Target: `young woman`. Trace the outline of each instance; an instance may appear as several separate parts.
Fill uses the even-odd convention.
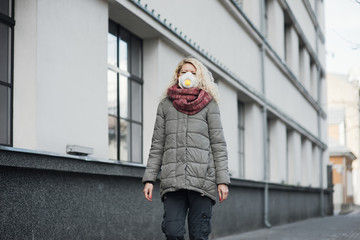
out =
[[[216,203],[218,193],[220,203],[228,198],[228,184],[230,183],[228,169],[227,150],[223,132],[218,104],[218,90],[211,73],[201,62],[194,58],[185,58],[177,66],[171,83],[158,107],[151,148],[146,169],[142,180],[145,186],[143,191],[147,200],[152,201],[153,186],[160,171],[160,192],[164,206],[164,214],[162,229],[168,239],[184,239],[185,229],[185,219],[188,214],[188,226],[190,239],[208,239],[211,229],[212,206]]]

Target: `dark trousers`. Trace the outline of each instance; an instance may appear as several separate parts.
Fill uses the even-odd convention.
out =
[[[207,240],[211,230],[211,221],[213,201],[209,198],[200,194],[198,192],[186,190],[180,190],[175,192],[166,193],[163,199],[164,207],[164,217],[162,225],[162,230],[165,234],[168,240],[183,240],[185,232],[185,219],[188,214],[188,227],[190,240]]]

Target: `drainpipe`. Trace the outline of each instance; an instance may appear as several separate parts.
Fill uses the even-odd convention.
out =
[[[269,209],[268,205],[269,201],[269,182],[268,184],[269,178],[268,174],[269,172],[269,163],[268,161],[269,159],[268,144],[267,137],[268,139],[267,120],[267,113],[266,102],[263,107],[263,135],[264,157],[263,155],[264,163],[264,180],[265,184],[264,191],[264,224],[267,228],[271,228],[272,227],[270,223],[269,224],[268,215]],[[264,41],[262,41],[261,46],[261,73],[262,89],[262,93],[265,97],[265,63],[264,64],[265,58],[265,45]],[[264,36],[265,34],[265,0],[261,0],[260,2],[261,6],[261,12],[260,10],[261,16],[261,32]]]
[[[320,186],[321,184],[320,189],[320,214],[323,218],[325,216],[324,211],[324,196],[323,179],[323,151],[321,151],[320,156]]]

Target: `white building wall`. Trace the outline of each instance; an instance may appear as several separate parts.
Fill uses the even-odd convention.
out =
[[[17,8],[15,48],[14,109],[14,147],[60,153],[65,153],[66,144],[75,144],[94,148],[94,158],[107,159],[108,155],[107,90],[107,41],[109,13],[108,3],[102,0],[52,1],[39,0],[28,1],[15,1]],[[251,98],[256,95],[251,103],[245,103],[245,179],[264,180],[264,121],[262,108],[256,101],[270,105],[276,113],[283,117],[281,121],[276,119],[270,129],[271,137],[282,144],[270,145],[270,181],[281,182],[288,177],[291,184],[299,184],[301,180],[301,135],[295,130],[286,138],[286,125],[292,125],[292,121],[309,133],[318,136],[317,112],[287,77],[281,68],[282,60],[268,58],[272,51],[265,51],[265,96],[259,94],[262,90],[262,70],[260,46],[261,41],[249,26],[229,11],[225,2],[201,0],[170,1],[142,0],[141,4],[147,4],[148,9],[152,9],[164,19],[184,35],[216,60],[206,62],[221,78],[219,85],[221,96],[221,110],[225,135],[228,145],[230,169],[235,177],[239,175],[239,165],[237,157],[238,144],[236,111],[237,91]],[[120,25],[124,24],[143,39],[143,56],[144,88],[143,95],[143,156],[145,165],[149,152],[157,105],[172,76],[175,66],[182,57],[193,54],[198,57],[206,59],[165,27],[152,18],[130,1],[111,2],[111,6],[122,5],[124,9],[131,5],[129,13],[122,9],[111,9],[114,14],[123,13],[128,15],[114,18]],[[285,59],[284,11],[278,1],[274,0],[269,3],[268,24],[268,41],[279,57]],[[300,71],[299,37],[292,26],[286,36],[289,56],[286,56],[290,69],[298,76]],[[261,17],[261,0],[243,0],[243,9],[256,28],[260,29]],[[240,79],[232,79],[221,66],[226,66]],[[133,25],[124,20],[130,16],[139,20]],[[321,121],[321,135],[324,142],[325,121]],[[192,17],[186,17],[180,12],[197,18],[196,25]],[[243,80],[247,86],[243,86],[235,80]],[[310,69],[310,59],[308,54],[306,64]],[[286,172],[286,159],[288,159],[289,173]],[[290,149],[286,156],[286,140]],[[301,20],[302,29],[314,26],[305,26]],[[323,160],[323,167],[327,166]]]
[[[308,0],[310,4],[313,11],[315,12],[315,2],[319,0]]]
[[[14,29],[16,36],[14,39],[14,80],[13,125],[13,146],[17,148],[36,149],[37,143],[37,114],[36,116],[37,108],[36,102],[37,100],[37,61],[34,60],[37,58],[37,40],[38,36],[37,27],[37,5],[35,1],[20,0],[15,1],[16,17],[16,23]]]
[[[323,141],[327,141],[328,135],[327,123],[327,119],[321,118],[320,117],[321,133],[321,140]]]
[[[302,161],[301,163],[302,158],[301,139],[301,135],[295,131],[288,131],[287,139],[288,143],[288,165],[289,169],[288,172],[288,176],[289,184],[294,185],[300,185],[302,177],[302,165],[301,167]]]
[[[353,196],[353,180],[352,171],[347,170],[347,177],[346,181],[347,191],[347,196],[349,197]]]
[[[108,149],[107,142],[107,87],[106,83],[107,69],[107,35],[108,11],[106,2],[100,1],[69,1],[38,1],[38,86],[37,98],[38,150],[49,150],[53,152],[64,153],[67,144],[74,144],[94,148],[94,157],[107,158]],[[62,14],[66,13],[66,17]]]
[[[322,154],[322,163],[320,165],[322,168],[322,188],[327,188],[329,183],[328,184],[327,171],[327,167],[329,164],[329,154],[328,150],[324,150]]]
[[[324,150],[320,150],[320,162],[321,160],[320,167],[321,167],[320,172],[322,176],[322,180],[321,178],[320,181],[322,184],[322,186],[320,183],[320,187],[325,188],[329,187],[328,186],[327,167],[330,164],[329,155],[328,149]],[[320,117],[320,130],[319,132],[320,136],[320,140],[327,143],[328,136],[327,119],[322,117]]]
[[[334,209],[334,214],[336,215],[340,213],[341,211],[341,206],[343,203],[343,185],[341,184],[335,184],[334,187],[333,199]]]
[[[284,112],[293,119],[314,135],[318,135],[318,129],[317,122],[317,112],[313,107],[277,67],[269,58],[265,58],[265,82],[266,96],[268,100],[278,108],[283,112]]]
[[[312,154],[311,173],[311,185],[312,187],[319,188],[320,186],[320,152],[319,148],[315,145],[312,145]]]
[[[143,87],[144,88],[143,95],[144,103],[143,112],[143,161],[145,165],[148,159],[151,143],[156,116],[157,106],[161,100],[163,95],[171,80],[175,69],[179,61],[183,57],[181,53],[159,38],[153,38],[151,39],[147,39],[143,41],[144,68],[143,69],[144,82]]]
[[[319,40],[318,41],[318,54],[317,56],[321,65],[324,67],[326,66],[326,62],[325,57],[327,53],[326,50],[325,44],[323,43]]]
[[[261,30],[261,20],[262,22],[261,13],[261,1],[263,0],[242,0],[242,6],[243,10],[248,17],[249,17],[251,21],[257,29]]]
[[[245,105],[245,160],[245,178],[253,180],[264,180],[264,138],[263,115],[261,107],[254,103],[250,103]]]
[[[169,1],[147,0],[141,2],[148,5],[148,9],[153,9],[156,13],[160,14],[161,19],[166,19],[168,23],[177,28],[177,32],[182,32],[182,36],[187,36],[187,40],[191,39],[192,43],[196,42],[196,46],[198,46],[214,58],[221,64],[229,68],[237,75],[248,84],[260,92],[261,88],[260,52],[258,46],[243,28],[224,7],[220,1],[213,1],[201,0],[193,1],[189,0],[177,1]],[[196,25],[192,17],[184,17],[184,14],[178,13],[186,13],[187,16],[196,16]],[[214,15],[216,12],[216,18]]]
[[[285,49],[284,44],[285,44],[284,39],[284,30],[285,32],[284,25],[284,16],[283,11],[278,1],[276,0],[269,0],[268,3],[268,12],[267,33],[268,41],[272,47],[283,60],[284,58]]]
[[[219,106],[221,114],[221,119],[224,131],[224,134],[227,145],[228,153],[228,164],[230,173],[234,177],[240,177],[240,168],[238,156],[238,148],[239,144],[238,133],[238,120],[236,116],[237,110],[238,112],[237,105],[237,94],[232,87],[222,81],[219,81],[218,86],[221,99]],[[229,103],[235,103],[233,104],[227,104]]]
[[[324,1],[316,1],[316,8],[314,8],[314,11],[316,15],[316,19],[319,25],[318,26],[318,32],[319,37],[317,39],[318,44],[317,45],[318,50],[317,51],[317,56],[322,66],[325,66],[326,63],[325,60],[326,53],[325,44],[326,39],[322,42],[320,38],[320,34],[323,34],[321,35],[325,36],[325,22],[324,9],[325,11],[324,5]]]
[[[305,36],[311,47],[315,52],[316,49],[316,35],[315,28],[310,17],[303,1],[296,1],[292,0],[290,1],[286,1],[294,15],[302,30]]]
[[[321,29],[323,33],[324,35],[325,33],[325,20],[324,13],[325,15],[324,9],[325,11],[324,6],[324,2],[326,1],[319,0],[321,1],[317,1],[317,12],[316,10],[317,19],[319,23]],[[325,55],[323,55],[323,56],[319,54],[319,57],[325,57]]]
[[[353,188],[354,203],[358,205],[360,204],[360,160],[358,159],[352,162],[354,163],[352,165],[353,169],[352,174],[353,178],[353,182],[354,190]]]
[[[286,62],[288,66],[292,72],[295,76],[295,77],[299,78],[299,39],[294,27],[290,26],[291,27],[286,28]]]
[[[307,139],[303,138],[301,142],[302,147],[301,162],[301,185],[304,186],[310,186],[312,181],[311,177],[312,169],[312,147],[311,142]]]
[[[107,88],[106,84],[107,66],[107,36],[108,10],[106,2],[100,1],[44,1],[38,0],[32,8],[36,12],[23,21],[30,19],[29,23],[23,22],[23,26],[16,32],[21,35],[21,29],[26,33],[34,30],[36,32],[29,34],[31,43],[25,43],[27,49],[34,46],[36,50],[30,50],[32,73],[30,83],[26,83],[27,79],[21,72],[29,69],[28,62],[18,62],[15,68],[18,74],[14,80],[18,87],[14,96],[20,104],[28,99],[32,112],[33,116],[29,116],[30,123],[24,123],[24,126],[35,127],[37,133],[27,131],[31,138],[30,145],[23,142],[24,138],[20,130],[21,126],[28,118],[19,118],[30,115],[28,112],[19,112],[26,109],[22,106],[14,112],[16,128],[14,132],[15,147],[25,148],[33,147],[37,150],[65,154],[67,144],[74,144],[94,148],[94,157],[107,158],[108,147],[107,142]],[[24,91],[23,88],[31,84],[31,93],[24,98],[20,94]],[[22,40],[15,48],[24,43]],[[22,54],[18,53],[21,59]]]
[[[320,81],[319,85],[320,87],[320,89],[319,94],[320,92],[319,101],[319,105],[323,107],[323,109],[326,105],[327,107],[327,85],[326,81],[324,77],[323,77],[318,81]],[[327,124],[323,125],[326,126],[327,129]]]
[[[310,92],[313,98],[316,100],[318,99],[318,72],[317,68],[315,64],[311,64],[310,73],[310,81],[311,79],[310,88]]]
[[[159,39],[150,39],[143,41],[143,53],[144,57],[143,60],[144,64],[143,66],[144,82],[143,86],[146,91],[143,91],[143,99],[147,99],[147,101],[143,101],[143,120],[144,118],[143,127],[143,160],[144,164],[147,164],[151,143],[155,121],[156,117],[157,105],[160,101],[161,91],[162,91],[160,82],[159,53]]]
[[[271,182],[280,183],[286,183],[287,168],[286,158],[287,160],[286,152],[286,148],[287,144],[286,143],[287,139],[286,132],[286,125],[281,121],[276,119],[269,122],[269,135],[270,140],[269,145],[270,179]]]
[[[300,64],[299,69],[300,73],[299,74],[299,79],[300,81],[306,89],[310,92],[310,76],[311,78],[310,71],[310,57],[308,51],[307,52],[306,48],[303,47],[300,49],[299,58]]]

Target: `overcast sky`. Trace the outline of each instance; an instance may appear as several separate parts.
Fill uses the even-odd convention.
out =
[[[325,24],[326,46],[326,64],[327,72],[334,73],[348,74],[351,68],[357,68],[360,72],[360,1],[352,0],[324,0],[325,8]]]

